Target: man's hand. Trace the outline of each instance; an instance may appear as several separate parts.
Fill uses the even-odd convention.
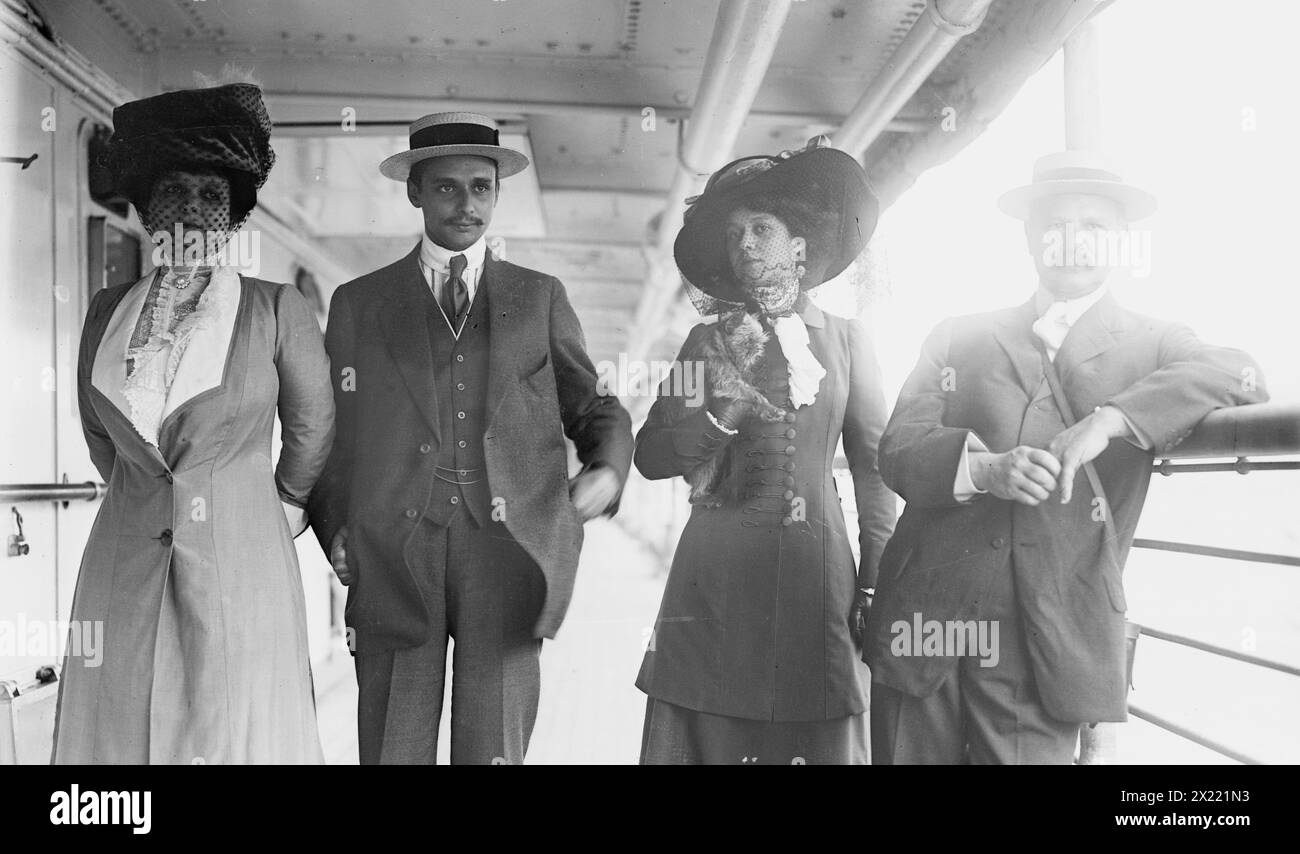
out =
[[[331,543],[330,558],[332,567],[343,586],[349,586],[353,580],[353,575],[347,564],[346,551],[347,529],[345,525],[337,531]]]
[[[1057,435],[1049,444],[1048,451],[1060,462],[1061,468],[1059,476],[1061,504],[1071,501],[1074,479],[1079,468],[1099,456],[1106,448],[1112,438],[1120,438],[1130,434],[1130,428],[1120,411],[1112,406],[1104,406]]]
[[[619,494],[620,486],[618,476],[610,469],[603,466],[583,471],[570,482],[570,497],[583,522],[587,521],[605,512]]]
[[[1015,501],[1030,506],[1035,506],[1047,499],[1057,486],[1057,479],[1061,472],[1061,466],[1056,457],[1047,451],[1022,445],[1004,453],[969,452],[972,481],[976,488],[987,492],[998,498]]]

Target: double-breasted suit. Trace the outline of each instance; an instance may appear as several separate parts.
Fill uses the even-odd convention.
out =
[[[1080,469],[1069,504],[1060,504],[1059,493],[1033,507],[983,494],[964,504],[954,496],[955,476],[964,452],[977,439],[995,453],[1023,445],[1044,449],[1067,425],[1045,378],[1044,364],[1031,327],[1037,315],[1034,299],[1019,307],[944,321],[926,340],[919,363],[904,386],[880,445],[880,468],[886,483],[906,500],[906,509],[883,555],[865,653],[876,682],[912,698],[924,698],[958,677],[959,659],[951,655],[896,654],[897,626],[914,622],[1004,619],[1018,634],[1001,638],[1005,659],[1023,647],[1025,672],[1037,695],[1021,683],[1016,704],[1040,703],[1049,718],[1063,722],[1120,721],[1126,713],[1123,568],[1149,483],[1153,455],[1178,444],[1212,409],[1262,401],[1267,397],[1257,365],[1242,351],[1203,344],[1186,326],[1148,318],[1122,308],[1107,294],[1081,316],[1067,335],[1053,363],[1075,416],[1081,419],[1103,404],[1118,407],[1134,430],[1135,440],[1116,439],[1093,461],[1109,503],[1100,502]],[[1110,513],[1118,541],[1108,541],[1101,513]]]
[[[595,369],[586,353],[580,326],[558,279],[487,256],[476,295],[458,339],[452,335],[421,271],[418,247],[401,260],[340,287],[333,296],[326,336],[337,408],[337,437],[324,472],[309,502],[312,524],[327,554],[336,532],[347,526],[347,563],[354,576],[345,610],[362,680],[363,658],[419,647],[450,631],[456,636],[458,656],[473,625],[498,618],[485,611],[464,616],[457,635],[454,579],[462,570],[471,584],[488,570],[477,563],[512,565],[502,583],[511,590],[534,585],[536,601],[510,614],[524,640],[555,637],[572,593],[583,532],[582,521],[570,500],[565,436],[570,437],[584,466],[607,466],[623,481],[630,465],[632,444],[628,414],[614,397],[598,394]],[[511,548],[509,557],[455,549],[456,525],[487,533],[474,542]],[[410,700],[436,707],[442,697]],[[383,760],[399,760],[387,744]],[[450,549],[445,556],[430,557],[431,549]]]

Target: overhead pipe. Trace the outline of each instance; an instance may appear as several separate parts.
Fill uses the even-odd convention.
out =
[[[727,162],[767,71],[793,0],[723,0],[718,12],[695,101],[678,146],[678,164],[658,224],[658,232],[648,251],[648,272],[629,347],[630,359],[643,359],[658,333],[660,318],[680,289],[680,278],[671,256],[672,244],[683,220],[685,199],[699,191],[706,177]]]
[[[870,83],[839,129],[830,136],[835,146],[859,157],[889,124],[961,38],[977,30],[983,21],[992,0],[928,0],[926,8],[897,47],[882,70]]]
[[[894,136],[886,148],[876,153],[867,167],[882,209],[889,206],[925,171],[948,160],[983,132],[1011,102],[1024,83],[1054,55],[1079,25],[1109,6],[1109,0],[1042,0],[1016,8],[1017,14],[965,59],[965,82],[944,93],[944,101],[960,113],[961,119],[953,130],[936,123],[925,133]]]

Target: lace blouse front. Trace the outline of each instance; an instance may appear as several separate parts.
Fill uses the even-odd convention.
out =
[[[212,267],[172,268],[162,267],[157,271],[147,293],[126,351],[127,368],[123,391],[131,409],[130,416],[133,424],[142,437],[156,446],[162,417],[177,368],[194,333],[211,321],[210,312],[206,312],[204,296],[211,280]]]

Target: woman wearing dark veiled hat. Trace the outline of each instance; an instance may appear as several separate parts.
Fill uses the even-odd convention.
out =
[[[686,399],[666,381],[637,439],[635,463],[647,479],[683,476],[691,485],[692,512],[676,550],[659,613],[637,683],[648,695],[641,761],[645,764],[853,764],[867,762],[867,672],[859,657],[860,618],[882,548],[892,529],[896,503],[876,470],[877,443],[887,420],[879,369],[863,325],[822,312],[804,292],[841,273],[863,249],[875,225],[877,205],[857,161],[815,139],[802,151],[738,160],[715,173],[689,208],[675,246],[675,257],[702,314],[719,313],[718,321],[694,327],[677,358],[688,371],[701,365],[708,394],[702,402]],[[841,439],[852,474],[859,514],[861,560],[856,568],[831,468]]]
[[[70,642],[61,677],[53,757],[55,763],[321,763],[308,651],[304,601],[293,538],[306,525],[302,509],[333,441],[333,400],[322,338],[314,314],[295,288],[242,276],[221,254],[252,209],[273,162],[269,120],[256,85],[236,83],[163,94],[117,107],[109,157],[115,180],[159,245],[155,255],[163,264],[139,281],[97,292],[85,320],[78,367],[79,407],[91,458],[108,486],[83,557],[72,609],[73,626],[102,624],[102,649]],[[282,449],[273,468],[271,438],[277,415],[282,425]]]

